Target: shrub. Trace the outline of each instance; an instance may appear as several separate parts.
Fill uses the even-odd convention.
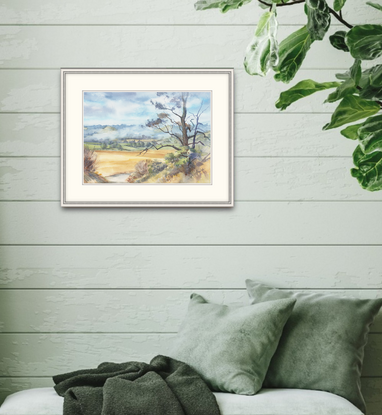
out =
[[[95,172],[97,163],[97,154],[93,151],[95,150],[90,150],[89,148],[85,147],[84,150],[84,171],[87,172]]]
[[[149,166],[148,170],[150,175],[154,175],[159,173],[165,169],[166,168],[166,164],[158,161],[152,161]]]
[[[146,160],[142,160],[135,165],[135,169],[136,173],[138,173],[139,176],[143,176],[145,175],[149,172],[148,169],[148,164]]]

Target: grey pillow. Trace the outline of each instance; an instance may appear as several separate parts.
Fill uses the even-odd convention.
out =
[[[252,306],[236,307],[209,303],[200,295],[192,294],[186,317],[176,337],[173,348],[169,356],[188,364],[200,374],[212,390],[235,393],[245,395],[253,395],[260,390],[271,359],[277,347],[284,326],[293,309],[295,299],[278,300]]]
[[[361,299],[318,293],[283,291],[263,285],[247,279],[246,284],[252,304],[264,304],[264,302],[287,298],[297,300],[295,307],[286,325],[277,350],[273,357],[264,382],[264,387],[273,388],[292,388],[322,390],[344,397],[365,413],[365,403],[361,392],[360,377],[363,363],[364,351],[370,326],[382,305],[382,299],[373,300]]]

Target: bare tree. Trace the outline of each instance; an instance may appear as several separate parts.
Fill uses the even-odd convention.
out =
[[[167,143],[159,145],[153,145],[142,151],[146,153],[149,149],[154,148],[158,150],[165,147],[171,147],[178,151],[183,147],[189,147],[194,149],[197,144],[205,145],[204,141],[209,139],[204,130],[200,118],[206,108],[203,108],[203,100],[196,114],[189,113],[187,107],[187,102],[191,93],[187,92],[175,93],[157,92],[157,95],[160,99],[156,101],[152,100],[150,101],[159,112],[157,114],[157,119],[147,121],[146,126],[157,130],[167,135],[171,139],[171,143]],[[196,140],[202,134],[203,139]]]

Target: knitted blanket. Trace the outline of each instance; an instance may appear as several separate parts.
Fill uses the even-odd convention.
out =
[[[96,369],[79,370],[74,372],[58,375],[53,377],[56,392],[64,398],[64,415],[170,415],[219,415],[220,413],[215,397],[204,382],[196,372],[186,364],[164,356],[158,355],[148,364],[140,362],[112,363],[107,362],[100,364]]]

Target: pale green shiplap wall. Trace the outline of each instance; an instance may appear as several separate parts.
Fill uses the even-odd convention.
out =
[[[331,106],[323,104],[325,93],[300,102],[285,113],[275,111],[274,101],[285,86],[274,82],[271,77],[263,79],[247,77],[242,68],[243,52],[261,12],[254,3],[224,15],[216,11],[194,12],[192,1],[92,0],[0,0],[0,378],[0,400],[13,391],[51,384],[50,376],[59,372],[95,365],[104,360],[149,359],[157,353],[166,351],[182,318],[191,292],[196,290],[212,301],[247,302],[243,279],[250,277],[285,288],[325,290],[372,298],[382,296],[382,192],[373,194],[361,190],[349,174],[354,143],[340,137],[337,131],[322,132],[320,127],[330,119]],[[62,209],[59,205],[60,136],[59,131],[59,67],[235,67],[235,120],[235,209]],[[363,372],[363,386],[371,415],[379,415],[382,409],[382,316],[378,318],[372,329]],[[316,41],[297,79],[311,78],[326,82],[350,65],[349,56]],[[380,22],[381,15],[358,0],[347,0],[346,18],[353,23]],[[302,7],[280,8],[281,37],[293,31],[304,22]]]

